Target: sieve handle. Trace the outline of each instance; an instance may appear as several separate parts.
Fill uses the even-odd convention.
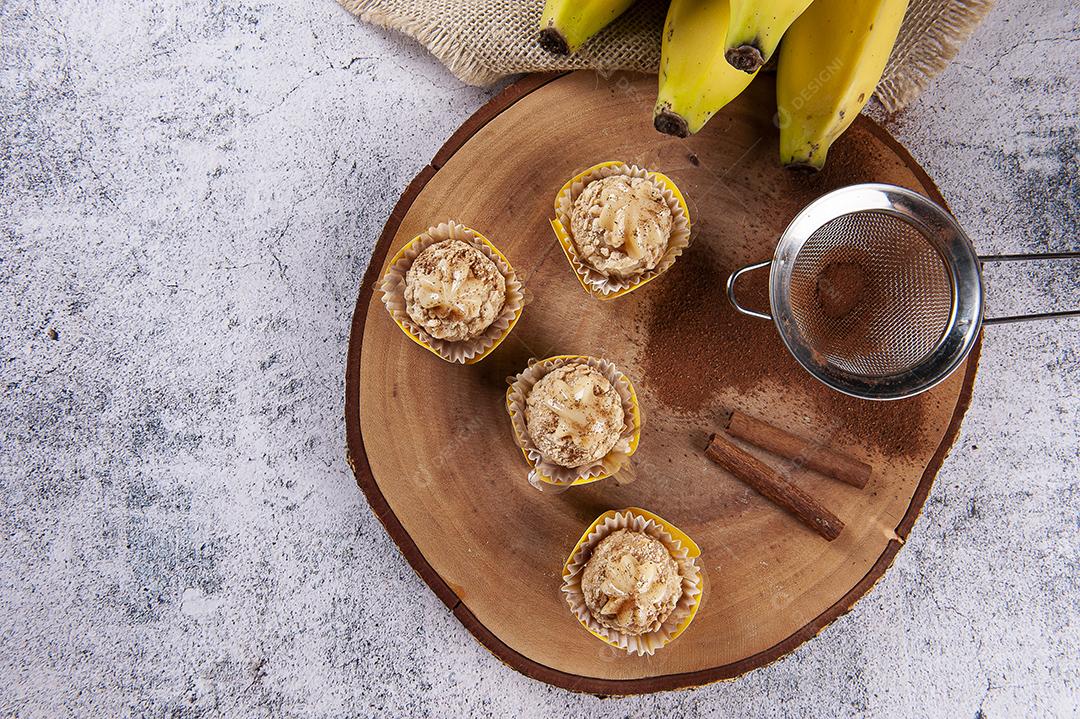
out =
[[[772,263],[771,259],[761,262],[742,267],[731,274],[728,279],[726,285],[727,295],[730,302],[738,312],[756,318],[768,320],[772,320],[771,315],[746,308],[739,303],[736,297],[735,290],[735,284],[738,278],[743,274],[752,271],[769,267]]]
[[[1056,252],[1054,253],[1032,254],[1012,254],[980,256],[979,260],[983,263],[994,262],[1013,262],[1070,259],[1080,259],[1080,252]],[[1071,310],[987,318],[983,318],[983,323],[987,325],[1060,318],[1067,317],[1080,316],[1080,309]]]

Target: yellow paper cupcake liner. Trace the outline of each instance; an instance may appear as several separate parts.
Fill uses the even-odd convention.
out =
[[[555,217],[550,223],[574,274],[585,291],[601,300],[610,300],[626,294],[648,283],[668,270],[691,242],[691,222],[689,209],[684,197],[673,181],[664,174],[617,161],[608,161],[593,166],[571,178],[558,192],[554,205]],[[613,175],[622,175],[650,179],[657,184],[672,213],[673,226],[667,249],[655,268],[632,278],[609,277],[588,266],[580,257],[569,230],[571,209],[576,198],[590,182]]]
[[[396,325],[413,341],[446,361],[453,363],[472,364],[478,362],[491,353],[510,333],[520,318],[525,302],[522,285],[508,259],[486,237],[474,230],[451,220],[432,227],[406,244],[393,258],[380,286],[383,302]],[[472,339],[453,342],[433,337],[411,319],[406,310],[404,295],[406,274],[418,255],[433,244],[449,239],[462,240],[477,249],[495,264],[505,278],[506,298],[502,312],[481,335]]]
[[[510,380],[511,384],[507,391],[506,403],[514,438],[531,470],[528,477],[530,484],[542,491],[563,490],[573,486],[587,484],[614,476],[625,483],[632,479],[631,458],[638,448],[642,423],[642,415],[636,392],[628,377],[608,360],[578,355],[559,355],[536,361],[531,361],[528,368]],[[576,362],[584,363],[603,374],[620,395],[624,412],[625,433],[608,454],[597,462],[577,468],[567,468],[547,461],[529,436],[525,422],[526,399],[533,386],[544,376],[555,369]]]
[[[704,581],[696,563],[701,550],[684,532],[652,512],[634,507],[621,510],[610,510],[601,515],[589,526],[573,549],[562,570],[563,584],[562,590],[572,611],[582,626],[591,634],[611,646],[639,656],[652,654],[678,637],[688,628],[696,615],[702,598]],[[628,635],[606,627],[595,621],[585,604],[581,581],[584,568],[597,544],[605,537],[620,529],[630,529],[646,533],[662,542],[677,562],[682,580],[683,593],[673,612],[649,632],[641,635]]]

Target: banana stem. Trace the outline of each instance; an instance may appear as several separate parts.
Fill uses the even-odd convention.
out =
[[[669,110],[663,110],[654,115],[654,125],[655,129],[662,133],[682,138],[688,137],[690,133],[687,120],[681,116]]]
[[[752,74],[765,64],[765,59],[761,50],[753,45],[748,44],[728,49],[725,53],[725,59],[735,68],[744,72]]]
[[[791,171],[808,175],[816,173],[823,169],[824,163],[817,164],[817,163],[810,161],[792,161],[785,164],[785,168]]]
[[[553,54],[565,56],[570,54],[570,49],[567,41],[560,31],[549,27],[540,31],[538,37],[538,42],[542,49]]]

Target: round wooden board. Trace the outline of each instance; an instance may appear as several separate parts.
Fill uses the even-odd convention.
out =
[[[944,201],[925,173],[885,131],[862,116],[832,150],[826,171],[810,177],[778,168],[772,77],[761,77],[698,135],[683,141],[658,134],[650,125],[655,77],[618,75],[608,80],[586,73],[529,76],[508,88],[466,123],[409,186],[387,223],[359,292],[345,377],[349,460],[374,511],[417,572],[472,633],[499,658],[525,674],[565,688],[599,694],[631,694],[695,685],[732,677],[772,661],[813,636],[854,604],[886,570],[911,528],[968,406],[979,347],[963,369],[928,394],[900,402],[876,403],[847,398],[822,387],[788,357],[771,324],[735,314],[723,297],[723,279],[739,265],[770,257],[783,227],[805,203],[838,186],[869,181],[896,183]],[[610,648],[580,628],[559,591],[561,566],[585,527],[606,509],[630,506],[651,509],[683,529],[700,545],[707,589],[697,619],[680,638],[651,657],[628,656]],[[504,406],[505,378],[521,370],[530,358],[568,353],[606,356],[633,378],[646,413],[635,483],[620,487],[608,480],[557,495],[539,493],[526,483],[527,466],[512,440]],[[511,337],[477,366],[450,365],[418,347],[395,326],[374,291],[389,257],[425,228],[449,217],[476,228],[497,244],[525,278],[530,301]],[[689,199],[695,242],[669,273],[628,296],[607,303],[592,299],[580,288],[548,225],[554,195],[565,180],[586,166],[612,158],[634,162],[671,175]],[[791,477],[847,523],[838,540],[828,543],[704,458],[702,448],[734,408],[852,453],[873,465],[873,477],[864,490],[796,469]]]

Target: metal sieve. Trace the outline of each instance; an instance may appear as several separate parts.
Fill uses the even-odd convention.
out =
[[[979,257],[966,233],[946,210],[919,194],[900,187],[881,184],[859,184],[832,191],[806,206],[790,223],[779,240],[773,259],[743,267],[730,275],[727,282],[728,297],[739,313],[774,321],[782,339],[794,358],[818,380],[845,394],[868,399],[898,399],[922,393],[942,381],[961,364],[976,341],[981,325],[1080,315],[1080,310],[991,318],[983,318],[984,292],[980,266],[985,262],[1080,258],[1080,252]],[[744,273],[769,267],[769,314],[746,308],[736,299],[735,283]]]

